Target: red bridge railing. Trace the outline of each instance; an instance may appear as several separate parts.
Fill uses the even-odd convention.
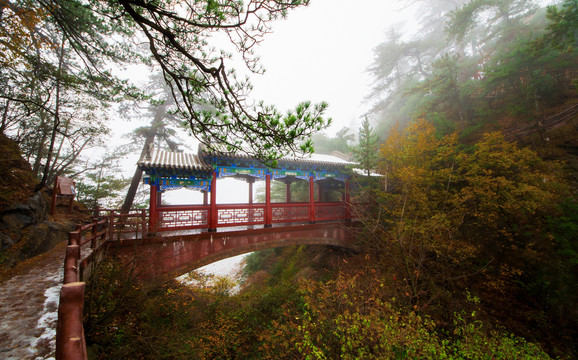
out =
[[[342,220],[350,218],[346,203],[338,202],[316,203],[312,214],[310,203],[302,203],[272,203],[270,207],[271,217],[270,223],[267,223],[267,213],[268,209],[266,204],[222,204],[216,205],[217,220],[212,223],[211,218],[211,209],[209,205],[159,206],[156,210],[156,231],[161,232],[165,231],[195,229],[207,229],[213,227],[227,227],[261,225],[269,225],[277,223],[286,223],[333,220]]]
[[[86,272],[90,270],[89,265],[95,262],[94,256],[98,255],[95,250],[106,241],[129,237],[139,239],[147,234],[147,210],[134,211],[128,214],[121,214],[114,210],[99,210],[109,215],[96,218],[92,223],[84,225],[78,225],[75,231],[69,233],[69,241],[66,251],[64,265],[64,274],[63,285],[61,289],[58,313],[58,320],[56,332],[56,359],[87,359],[87,353],[82,319],[83,315],[85,282],[79,281],[87,276]],[[82,258],[84,254],[88,255]]]
[[[64,265],[64,278],[60,296],[56,337],[56,359],[87,359],[86,346],[82,319],[83,315],[85,283],[81,281],[89,276],[93,264],[98,263],[102,254],[97,250],[104,242],[125,239],[143,239],[149,232],[151,222],[146,210],[133,210],[128,214],[120,214],[119,210],[108,209],[90,210],[98,216],[92,223],[78,226],[75,231],[69,233],[69,243],[66,250]],[[334,202],[330,203],[316,203],[312,208],[311,203],[273,203],[268,206],[264,204],[229,204],[216,206],[216,219],[211,220],[211,206],[198,205],[186,206],[166,206],[158,207],[155,215],[158,222],[155,231],[165,231],[199,229],[209,229],[212,225],[220,228],[227,227],[261,225],[267,226],[273,223],[292,223],[350,219],[349,207],[345,203]]]

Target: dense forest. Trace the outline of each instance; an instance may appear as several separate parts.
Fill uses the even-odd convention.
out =
[[[138,282],[126,264],[103,262],[89,283],[85,306],[85,330],[91,358],[190,359],[521,359],[577,358],[578,329],[578,150],[578,1],[567,0],[545,7],[531,0],[434,0],[400,1],[405,6],[416,6],[419,26],[412,35],[391,30],[375,50],[370,72],[375,83],[366,100],[373,105],[356,129],[342,128],[334,137],[319,132],[331,123],[323,115],[328,104],[301,103],[284,115],[271,105],[253,104],[246,98],[251,85],[225,66],[226,54],[207,46],[214,32],[225,31],[234,48],[255,72],[261,71],[253,48],[275,19],[307,1],[185,1],[190,17],[184,17],[171,2],[78,0],[0,1],[0,106],[2,135],[14,140],[36,178],[39,190],[60,174],[77,179],[80,200],[90,207],[107,202],[132,207],[141,173],[137,170],[127,197],[128,180],[117,177],[114,160],[153,142],[171,149],[179,148],[178,133],[191,132],[204,145],[244,151],[271,164],[286,152],[339,152],[350,155],[361,167],[355,197],[355,213],[361,225],[357,234],[358,252],[315,246],[290,247],[253,253],[246,258],[238,281],[190,272],[186,280],[160,284]],[[146,113],[151,124],[136,129],[131,136],[134,141],[100,159],[85,160],[83,150],[107,140],[107,118],[117,110],[131,116]],[[151,80],[151,88],[137,88],[114,74],[114,68],[136,61],[157,65],[163,77]],[[0,205],[15,203],[14,192],[2,191]],[[296,199],[307,190],[294,189]],[[149,47],[136,46],[137,38]]]

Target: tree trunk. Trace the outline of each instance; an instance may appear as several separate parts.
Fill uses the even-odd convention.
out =
[[[29,159],[33,154],[34,149],[36,149],[35,160],[33,165],[32,170],[37,178],[39,177],[42,160],[44,156],[44,143],[45,145],[47,134],[48,136],[47,125],[45,119],[45,113],[42,109],[39,114],[41,122],[37,129],[37,130],[42,132],[39,140],[35,140],[34,145],[28,156]]]
[[[157,134],[157,131],[166,115],[167,108],[175,102],[171,96],[170,98],[156,108],[155,115],[152,122],[151,121],[150,129],[145,140],[139,159],[145,156],[150,145],[154,143],[155,138]],[[136,193],[142,177],[143,171],[137,166],[133,175],[130,186],[121,209],[121,214],[127,214],[130,210],[133,204]]]
[[[51,167],[51,163],[59,125],[60,125],[59,108],[60,110],[60,100],[61,84],[62,70],[64,63],[64,55],[65,41],[63,37],[61,45],[59,56],[59,65],[56,78],[56,88],[55,107],[54,120],[49,148],[47,154],[46,164],[45,165],[42,178],[40,182],[36,188],[37,191],[44,187],[48,179],[49,174]]]
[[[0,126],[0,133],[4,133],[8,126],[7,123],[8,123],[7,119],[10,105],[10,100],[7,100],[5,104],[5,106],[2,118],[2,123]]]

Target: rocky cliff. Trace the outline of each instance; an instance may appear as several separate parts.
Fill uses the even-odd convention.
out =
[[[69,231],[73,230],[73,223],[54,219],[48,219],[49,205],[49,196],[43,191],[33,193],[37,181],[27,161],[21,157],[17,146],[14,142],[0,134],[0,266],[6,269],[23,260],[32,257],[49,250],[58,243],[67,239]]]

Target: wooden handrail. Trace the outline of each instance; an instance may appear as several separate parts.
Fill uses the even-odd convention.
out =
[[[82,360],[87,359],[86,346],[82,321],[83,302],[85,283],[81,281],[86,275],[85,271],[94,263],[98,263],[101,256],[99,250],[104,243],[115,240],[115,233],[120,238],[121,233],[134,232],[138,236],[140,227],[141,240],[147,233],[147,210],[138,209],[138,213],[120,214],[119,210],[113,209],[99,209],[99,211],[105,211],[109,214],[89,224],[77,226],[75,231],[69,232],[69,244],[66,250],[64,266],[64,285],[61,289],[56,339],[56,359],[75,359]],[[266,204],[258,203],[254,204],[220,204],[216,206],[217,210],[265,209]],[[158,206],[157,211],[162,212],[196,210],[205,210],[209,213],[209,206],[204,205],[192,206]],[[296,203],[271,203],[274,208],[292,208],[307,207],[311,204],[306,202]],[[85,259],[81,258],[81,248],[90,242],[92,252]],[[331,202],[329,203],[314,203],[314,207],[347,206],[340,202]],[[229,224],[223,224],[218,226],[229,226]]]
[[[64,359],[83,360],[87,359],[87,354],[82,319],[84,299],[85,282],[81,281],[81,271],[90,265],[94,254],[106,240],[112,240],[115,222],[120,223],[114,219],[121,219],[138,218],[137,229],[140,224],[142,230],[146,224],[146,211],[139,210],[139,214],[114,214],[115,210],[110,210],[110,215],[89,224],[77,225],[76,230],[69,233],[69,244],[66,249],[63,284],[60,294],[58,313],[58,320],[56,332],[56,360]],[[89,242],[93,252],[85,259],[81,259],[81,247]],[[98,243],[98,239],[104,240]]]

